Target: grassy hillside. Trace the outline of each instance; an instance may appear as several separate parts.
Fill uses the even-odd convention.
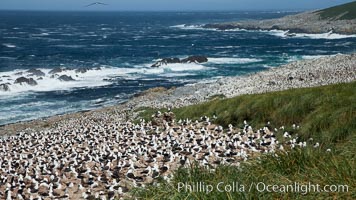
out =
[[[345,20],[356,19],[356,1],[349,3],[333,7],[318,11],[317,12],[323,20],[324,19],[341,20]]]
[[[294,89],[286,91],[252,95],[246,95],[228,99],[217,99],[203,104],[185,107],[173,110],[178,118],[198,118],[205,115],[210,116],[215,114],[218,118],[215,122],[225,126],[230,123],[240,126],[245,119],[251,122],[253,127],[263,125],[268,121],[276,127],[283,126],[290,127],[295,123],[301,126],[298,134],[302,139],[307,140],[311,137],[316,141],[320,142],[320,148],[314,148],[310,145],[305,149],[294,150],[287,154],[279,152],[278,157],[266,154],[259,159],[252,160],[243,164],[238,168],[231,166],[221,166],[214,172],[210,172],[197,166],[193,166],[189,169],[180,169],[176,171],[173,181],[169,183],[162,180],[160,186],[150,186],[145,189],[138,189],[134,191],[134,195],[143,199],[276,199],[336,199],[356,199],[356,193],[356,109],[356,82],[352,83],[333,85],[314,88]],[[331,193],[310,193],[303,195],[299,193],[261,193],[256,190],[241,193],[235,192],[219,192],[215,191],[209,194],[196,192],[190,193],[177,191],[178,182],[199,182],[199,181],[215,185],[222,181],[226,183],[238,182],[248,185],[262,181],[271,184],[290,184],[294,182],[325,185],[330,184],[341,184],[349,186],[349,192]],[[155,111],[147,108],[142,117],[146,118]],[[329,147],[332,152],[325,152]]]

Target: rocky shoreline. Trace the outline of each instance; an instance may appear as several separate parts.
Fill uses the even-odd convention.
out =
[[[308,60],[297,61],[278,67],[274,67],[267,70],[245,76],[229,77],[188,85],[182,87],[166,89],[167,88],[153,88],[137,95],[125,103],[96,110],[80,112],[56,116],[24,122],[17,123],[0,126],[0,135],[11,135],[24,130],[28,129],[41,131],[56,126],[62,126],[71,120],[84,117],[93,121],[99,122],[112,119],[117,119],[117,114],[122,119],[128,120],[133,118],[138,114],[134,111],[142,107],[162,108],[177,107],[181,107],[196,104],[210,100],[216,96],[225,97],[232,97],[245,94],[254,94],[285,90],[295,88],[313,87],[338,83],[351,82],[356,80],[356,53],[348,55],[338,55]]]
[[[253,20],[234,22],[211,24],[207,24],[202,27],[205,28],[211,28],[221,30],[239,29],[252,30],[275,30],[290,31],[287,33],[291,36],[296,33],[318,34],[325,33],[333,33],[349,35],[356,34],[356,19],[349,20],[345,20],[323,19],[319,16],[318,12],[305,12],[299,14],[293,15],[289,15],[281,18],[264,20]]]
[[[207,83],[203,82],[172,89],[162,92],[150,93],[147,95],[138,97],[126,103],[132,107],[151,107],[155,108],[174,107],[180,107],[194,104],[210,100],[213,96],[219,96],[232,97],[247,94],[254,94],[285,90],[295,88],[313,87],[346,82],[351,82],[356,80],[356,54],[342,55],[329,56],[322,58],[293,62],[279,67],[274,67],[267,70],[245,76],[230,77],[226,77]]]

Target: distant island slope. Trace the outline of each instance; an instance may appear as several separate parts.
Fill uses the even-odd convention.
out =
[[[344,34],[356,34],[356,1],[353,2],[337,6],[321,10],[314,11],[310,11],[294,15],[289,15],[281,18],[264,20],[251,20],[234,22],[213,24],[206,24],[203,28],[215,28],[221,30],[235,29],[237,28],[251,30],[280,30],[289,31],[289,33],[312,33],[310,34],[326,33],[332,31],[333,33]]]

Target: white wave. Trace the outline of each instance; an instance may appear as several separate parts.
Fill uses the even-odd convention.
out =
[[[7,37],[3,37],[3,39],[19,39],[21,37],[11,36],[5,36]]]
[[[176,28],[186,30],[204,30],[211,31],[228,32],[236,32],[247,31],[249,30],[237,28],[231,29],[226,29],[210,28],[204,28],[205,24],[195,25],[191,25],[181,24],[179,25],[169,26],[172,28]]]
[[[345,35],[329,32],[330,33],[316,34],[296,34],[295,38],[296,37],[302,38],[319,39],[340,39],[351,38],[355,38],[356,36],[356,34],[352,35]]]
[[[16,48],[17,46],[12,44],[6,43],[4,43],[3,46],[10,48]]]
[[[290,36],[285,35],[289,32],[288,31],[276,30],[269,30],[271,31],[263,30],[259,30],[259,32],[262,32],[267,33],[271,35],[273,35],[279,37],[286,38]]]
[[[264,61],[262,59],[250,58],[236,58],[227,57],[223,58],[208,58],[208,62],[210,63],[219,64],[242,64],[258,62]]]
[[[166,65],[163,65],[159,67],[151,67],[152,63],[150,64],[145,64],[145,69],[142,69],[146,72],[144,73],[150,73],[154,74],[168,72],[174,72],[193,71],[202,70],[206,68],[208,68],[200,64],[194,63],[170,63]]]
[[[177,77],[182,77],[193,76],[196,74],[190,73],[166,73],[158,75],[161,77],[166,77],[170,78]]]
[[[339,54],[332,54],[328,55],[310,55],[294,56],[289,56],[287,60],[287,62],[292,62],[301,60],[305,59],[304,60],[316,59],[326,57],[338,55]]]
[[[288,58],[285,58],[288,63],[290,62],[294,62],[300,60],[301,58],[297,56],[288,56],[290,57],[286,56],[284,56]]]
[[[177,63],[175,64],[170,64],[162,67],[164,68],[164,69],[176,72],[185,71],[190,71],[201,70],[205,68],[205,66],[199,64],[193,63]]]
[[[176,35],[172,36],[162,36],[163,39],[178,39],[187,37],[187,35]]]
[[[208,28],[203,28],[204,25],[191,25],[182,24],[178,25],[170,26],[172,28],[176,28],[186,30],[216,30],[218,29]]]
[[[60,90],[69,90],[74,88],[87,87],[97,87],[111,84],[112,83],[103,79],[113,76],[123,75],[125,73],[121,72],[120,68],[116,68],[102,67],[101,70],[97,70],[93,69],[88,71],[84,73],[79,73],[75,72],[75,69],[67,70],[63,72],[57,73],[56,77],[50,77],[53,75],[48,72],[52,69],[38,69],[46,74],[40,78],[35,76],[31,76],[37,83],[38,85],[32,86],[25,84],[14,84],[15,80],[20,77],[29,77],[30,73],[27,72],[27,70],[17,70],[5,72],[0,72],[0,83],[10,83],[10,91],[0,91],[0,95],[12,95],[21,93],[26,92],[51,91]],[[61,81],[57,78],[62,75],[71,76],[76,81]]]
[[[31,36],[38,37],[45,36],[49,36],[50,34],[51,33],[44,32],[43,33],[37,34],[31,34]]]
[[[76,69],[69,69],[61,72],[54,75],[49,73],[52,69],[41,68],[40,70],[46,74],[41,77],[31,76],[27,69],[17,69],[12,71],[0,72],[0,84],[9,83],[10,91],[0,91],[0,96],[25,94],[33,92],[50,91],[68,90],[85,87],[98,87],[112,84],[112,81],[116,79],[117,77],[132,78],[136,79],[141,78],[146,75],[152,75],[166,77],[184,76],[194,74],[192,71],[197,71],[209,68],[197,63],[181,63],[164,65],[156,68],[151,67],[152,63],[139,66],[119,68],[110,66],[102,65],[100,70],[94,69],[87,70],[85,73],[80,73],[76,72]],[[33,78],[38,84],[33,86],[25,84],[14,84],[15,80],[20,77]],[[76,81],[62,81],[57,78],[62,75],[66,75],[72,77]],[[64,68],[64,65],[60,66]]]
[[[288,38],[315,39],[340,39],[351,38],[355,38],[356,36],[356,34],[352,35],[346,35],[334,33],[330,31],[331,32],[326,33],[316,34],[298,33],[289,33],[289,31],[276,30],[273,30],[269,31],[260,31],[262,32],[266,32],[272,35],[284,38]]]
[[[241,46],[216,46],[213,48],[218,49],[227,49],[238,48]]]
[[[102,98],[99,98],[91,101],[95,104],[102,104],[107,101],[105,100],[107,99]]]
[[[221,30],[219,31],[232,32],[240,32],[242,31],[245,32],[249,30],[239,28],[235,28],[233,29],[229,29]]]
[[[99,45],[91,44],[92,47],[108,47],[113,45]]]
[[[187,26],[184,24],[179,24],[181,25],[177,25],[169,26],[172,28],[184,28]]]
[[[334,56],[338,54],[333,54],[335,55],[306,55],[302,56],[302,59],[316,59],[325,57]]]
[[[0,56],[0,59],[4,59],[13,60],[17,58],[15,57],[1,56]]]
[[[339,46],[343,47],[353,45],[353,42],[349,41],[351,42],[347,42],[337,43],[333,45],[335,46]]]
[[[82,48],[86,46],[84,45],[66,45],[60,44],[62,45],[55,45],[56,47],[67,48]]]
[[[326,33],[317,34],[299,33],[289,33],[289,31],[279,30],[250,30],[238,28],[221,30],[216,28],[206,28],[202,27],[205,25],[188,25],[183,24],[179,25],[171,26],[171,28],[177,28],[187,30],[208,30],[212,31],[231,32],[261,32],[268,33],[268,34],[284,38],[291,38],[312,39],[331,39],[329,40],[335,39],[356,38],[356,34],[351,35],[347,35],[330,32]]]

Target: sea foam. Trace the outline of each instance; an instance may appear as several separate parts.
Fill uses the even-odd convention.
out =
[[[219,64],[241,64],[252,63],[264,61],[262,59],[252,58],[239,58],[227,57],[223,57],[221,58],[208,58],[208,62],[210,63]]]
[[[4,72],[0,72],[0,84],[6,83],[10,83],[10,91],[0,91],[0,95],[12,95],[25,92],[51,91],[58,90],[69,90],[74,88],[87,87],[97,87],[112,84],[104,79],[113,75],[120,75],[118,68],[112,68],[104,67],[98,70],[91,69],[84,73],[79,73],[75,72],[75,69],[67,70],[59,73],[54,77],[50,77],[53,75],[48,72],[52,69],[38,69],[45,73],[45,76],[40,77],[32,76],[25,70],[18,69],[13,71]],[[20,84],[14,84],[15,80],[20,77],[33,78],[38,84],[34,86],[28,85],[26,83]],[[71,76],[76,81],[62,81],[57,78],[62,75]]]
[[[4,43],[3,46],[10,48],[16,48],[17,46],[12,44],[6,43]]]
[[[172,28],[177,28],[185,30],[203,30],[233,32],[263,32],[272,35],[284,38],[289,38],[320,39],[331,39],[329,40],[336,39],[355,38],[356,34],[350,35],[349,35],[334,33],[331,31],[327,33],[314,34],[304,33],[289,34],[288,35],[289,31],[279,30],[251,30],[241,29],[239,28],[222,30],[214,28],[204,28],[204,24],[198,25],[191,25],[182,24],[178,25],[170,26]]]
[[[356,34],[352,35],[346,35],[330,32],[326,33],[314,34],[303,33],[289,34],[288,35],[289,31],[276,30],[273,30],[269,31],[263,31],[261,32],[266,32],[272,35],[284,38],[297,38],[304,39],[331,39],[329,40],[336,39],[355,38],[356,36]]]

